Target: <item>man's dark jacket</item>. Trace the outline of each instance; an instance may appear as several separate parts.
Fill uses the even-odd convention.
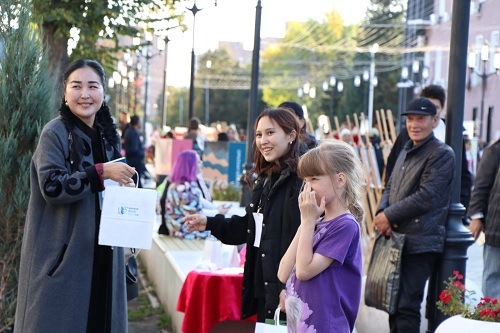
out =
[[[469,206],[470,196],[471,198],[472,180],[472,175],[468,168],[467,157],[466,159],[465,143],[466,142],[462,141],[462,148],[461,177],[460,198],[460,202],[467,210]],[[387,159],[387,162],[385,168],[385,184],[387,184],[392,173],[397,159],[401,151],[410,138],[406,127],[404,125],[399,133],[395,142]]]
[[[500,247],[500,139],[493,144],[485,149],[484,149],[482,157],[477,171],[469,209],[469,214],[483,213],[485,217],[483,221],[485,225],[485,230],[486,244],[496,247]]]
[[[140,175],[144,173],[145,169],[145,164],[144,160],[145,156],[145,152],[140,137],[138,130],[135,127],[131,126],[125,133],[123,149],[125,150],[126,156],[126,161],[129,166],[135,167],[137,171]]]
[[[429,138],[418,146],[414,146],[412,141],[408,141],[398,158],[392,175],[383,193],[377,212],[384,211],[386,216],[390,223],[393,230],[406,235],[406,239],[403,254],[412,254],[432,252],[439,253],[443,251],[445,236],[445,228],[451,196],[452,181],[454,176],[455,162],[455,154],[451,148],[437,139],[432,133]]]

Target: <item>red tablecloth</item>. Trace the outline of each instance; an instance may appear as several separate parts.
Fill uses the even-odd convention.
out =
[[[212,272],[201,272],[191,271],[187,276],[180,293],[176,308],[177,311],[184,312],[184,317],[182,325],[182,332],[187,333],[209,333],[213,326],[222,321],[227,320],[239,320],[241,311],[241,298],[243,274],[219,274]],[[250,319],[255,322],[255,316]]]

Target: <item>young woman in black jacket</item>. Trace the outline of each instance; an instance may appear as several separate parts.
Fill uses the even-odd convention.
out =
[[[208,230],[223,243],[235,245],[246,243],[247,247],[243,282],[242,309],[241,316],[243,320],[257,313],[257,321],[264,322],[266,318],[272,318],[277,307],[284,299],[284,285],[279,281],[277,274],[280,261],[292,240],[300,224],[300,213],[298,205],[298,197],[302,183],[296,172],[300,152],[300,128],[296,117],[290,110],[279,108],[275,109],[269,108],[264,110],[258,117],[254,125],[255,139],[253,146],[254,166],[249,175],[255,180],[247,182],[252,189],[252,198],[246,209],[246,215],[227,218],[223,215],[208,217],[197,214],[188,216],[183,219],[187,230]]]

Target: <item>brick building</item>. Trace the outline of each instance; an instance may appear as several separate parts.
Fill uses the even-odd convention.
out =
[[[465,91],[464,122],[467,129],[484,142],[500,138],[500,76],[496,74],[495,63],[495,54],[497,59],[496,66],[500,68],[500,47],[499,42],[500,20],[498,16],[500,9],[500,1],[494,0],[471,0],[471,5],[469,35],[469,58],[475,66],[475,70],[468,70],[467,78],[468,86]],[[430,16],[427,32],[427,44],[425,48],[424,64],[429,67],[429,83],[441,84],[446,88],[448,84],[448,72],[452,6],[453,0],[434,0],[433,12]],[[484,108],[481,110],[483,88],[481,76],[484,73],[489,74],[484,87]],[[488,50],[481,55],[484,45],[488,45]],[[486,59],[486,54],[489,59],[485,61],[480,58]]]

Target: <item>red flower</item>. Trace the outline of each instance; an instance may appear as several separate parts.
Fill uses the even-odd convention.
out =
[[[458,281],[454,281],[453,284],[453,286],[457,287],[462,291],[466,290],[465,289],[465,285],[461,282],[457,280]]]
[[[451,295],[449,291],[445,290],[443,290],[440,295],[440,300],[444,303],[448,303],[451,299]]]
[[[459,280],[462,280],[463,279],[463,275],[459,273],[459,271],[458,270],[454,270],[453,273],[455,277]]]
[[[498,298],[482,297],[476,306],[471,306],[470,300],[475,301],[475,299],[471,298],[475,293],[466,289],[464,284],[460,281],[464,277],[457,271],[453,271],[453,275],[445,282],[445,289],[441,292],[437,306],[442,313],[448,316],[453,316],[459,314],[466,318],[484,321],[495,322],[500,322],[500,303]]]

